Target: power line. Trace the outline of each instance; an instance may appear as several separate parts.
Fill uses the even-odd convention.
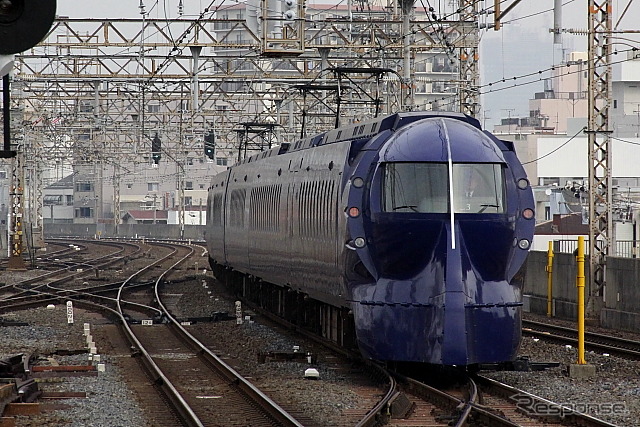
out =
[[[569,67],[574,64],[562,64],[557,66],[553,66],[542,70],[508,78],[497,80],[493,82],[478,86],[479,94],[483,94],[492,93],[528,85],[536,83],[542,80],[542,78],[535,80],[522,83],[515,83],[510,86],[494,89],[482,91],[482,88],[492,87],[494,85],[502,83],[506,83],[509,81],[516,81],[524,78],[531,77],[536,75],[540,76],[544,73],[547,73],[554,70],[559,67]],[[558,74],[557,75],[544,78],[555,78],[562,77],[581,72],[586,70],[578,70]],[[638,59],[635,57],[612,62],[611,65],[619,64]],[[638,51],[640,48],[634,47],[629,49],[613,52],[614,55],[621,53],[633,51]],[[439,100],[446,100],[454,97],[457,95],[451,95],[449,96],[443,97]]]
[[[579,130],[570,138],[562,144],[555,149],[548,153],[536,159],[527,162],[523,162],[522,165],[533,163],[538,161],[549,156],[550,155],[556,152],[573,140],[573,139],[577,137],[577,135],[586,130],[586,127],[584,127]]]

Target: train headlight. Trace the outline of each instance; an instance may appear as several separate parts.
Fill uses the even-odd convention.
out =
[[[522,214],[523,218],[528,219],[533,219],[535,215],[534,211],[532,209],[528,208],[527,208],[523,210]]]
[[[364,247],[366,243],[365,239],[361,237],[356,237],[353,242],[356,248],[362,248]]]
[[[364,180],[363,179],[359,177],[356,177],[352,179],[352,185],[357,188],[361,188],[364,184]]]
[[[360,214],[360,212],[358,208],[356,207],[352,207],[348,209],[348,213],[349,217],[354,218],[358,217]]]
[[[527,188],[529,186],[529,182],[526,178],[522,178],[518,180],[517,183],[518,188],[523,190]]]
[[[519,248],[524,250],[529,249],[530,245],[530,241],[526,239],[520,239],[518,242],[518,246]]]

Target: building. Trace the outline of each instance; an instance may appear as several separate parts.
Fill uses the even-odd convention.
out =
[[[123,215],[122,220],[122,224],[167,224],[168,215],[166,210],[129,210]]]
[[[613,132],[612,136],[620,138],[640,137],[640,57],[635,49],[627,52],[627,60],[614,67],[614,79],[612,85],[612,107],[610,111],[611,128]]]
[[[494,127],[494,133],[501,134],[566,134],[568,125],[571,119],[577,118],[584,119],[588,114],[587,56],[586,52],[572,52],[564,62],[554,67],[551,72],[552,78],[544,80],[544,91],[535,93],[534,98],[529,100],[529,117],[511,117],[503,118],[500,124]]]
[[[70,174],[62,179],[44,188],[43,205],[43,210],[42,212],[44,224],[51,223],[72,223],[74,216],[74,175]]]
[[[126,163],[120,164],[122,175],[115,183],[113,177],[113,166],[107,165],[101,174],[92,166],[86,168],[78,167],[76,172],[46,187],[43,196],[44,201],[43,218],[46,227],[46,223],[103,224],[114,224],[114,186],[119,184],[119,196],[120,208],[118,214],[124,223],[130,222],[139,223],[145,214],[140,213],[164,212],[164,216],[156,223],[169,223],[167,212],[185,212],[184,224],[201,224],[199,217],[206,207],[208,187],[212,176],[227,169],[203,158],[190,158],[186,161],[189,168],[189,175],[183,179],[183,185],[179,181],[180,174],[175,170],[181,167],[170,161],[162,161],[157,165],[149,163],[146,168],[135,167],[128,168]],[[179,221],[177,214],[173,214],[171,220]],[[127,173],[127,170],[137,170],[137,173]]]
[[[553,83],[544,93],[536,93],[535,98],[529,101],[531,110],[528,118],[496,126],[495,130],[499,137],[514,141],[518,154],[533,185],[536,202],[536,219],[539,223],[551,221],[558,215],[570,215],[573,220],[579,219],[588,225],[589,171],[592,166],[589,159],[591,148],[584,130],[587,123],[587,81],[586,54],[573,52],[561,66],[555,67]],[[640,60],[631,55],[615,68],[611,107],[609,111],[611,134],[608,163],[612,178],[612,218],[614,222],[614,235],[617,242],[634,239],[638,231],[638,211],[636,207],[640,205],[640,163],[632,160],[640,157],[640,138],[637,133],[640,127]],[[537,241],[534,245],[535,249],[546,250],[546,246]],[[616,243],[617,251],[629,252]]]

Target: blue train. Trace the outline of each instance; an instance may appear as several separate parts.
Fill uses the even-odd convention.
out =
[[[214,177],[209,189],[206,236],[210,262],[215,276],[235,286],[236,291],[290,320],[310,327],[338,344],[352,340],[366,357],[377,360],[463,366],[515,360],[521,337],[522,283],[519,272],[526,258],[534,232],[534,201],[530,184],[511,144],[481,130],[478,120],[458,113],[405,112],[336,129],[254,155]]]

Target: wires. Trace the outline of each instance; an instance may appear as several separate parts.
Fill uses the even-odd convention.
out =
[[[533,163],[551,155],[559,150],[570,142],[580,134],[586,130],[586,127],[583,127],[583,128],[579,130],[569,139],[555,149],[548,153],[536,159],[527,162],[523,162],[522,165]]]
[[[627,144],[636,145],[640,145],[640,142],[629,141],[627,140],[616,137],[610,136],[610,140],[611,139],[622,142]]]
[[[512,19],[507,21],[502,21],[502,24],[507,24],[515,22],[521,20],[544,14],[545,13],[551,12],[555,9],[552,8],[537,12],[517,18]],[[563,7],[568,5],[576,1],[577,0],[570,0],[562,4]]]

